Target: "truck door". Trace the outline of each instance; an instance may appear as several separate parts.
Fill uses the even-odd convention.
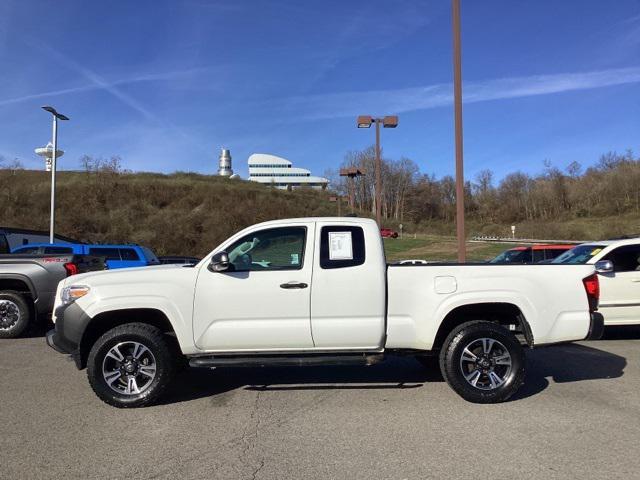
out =
[[[337,222],[316,222],[316,252],[317,259],[314,263],[311,296],[311,325],[314,344],[317,349],[378,349],[384,346],[386,327],[386,267],[381,237],[377,227],[366,225],[341,224]]]
[[[200,266],[195,293],[193,318],[194,340],[199,349],[211,351],[229,351],[292,350],[313,348],[310,324],[310,290],[313,255],[314,222],[290,226],[274,227],[252,232],[234,241],[222,249],[228,253],[232,268],[223,272],[212,272],[205,265]]]
[[[640,245],[629,245],[616,248],[604,257],[603,260],[611,260],[614,266],[614,272],[600,275],[600,305],[599,309],[605,318],[606,323],[626,324],[624,323],[634,324],[640,322]]]

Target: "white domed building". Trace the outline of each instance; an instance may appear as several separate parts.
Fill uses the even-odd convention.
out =
[[[248,158],[249,176],[249,180],[268,185],[281,189],[290,189],[304,187],[310,187],[316,189],[326,189],[329,182],[326,178],[311,175],[309,170],[292,166],[292,162],[283,158],[277,156],[266,154],[253,154]]]

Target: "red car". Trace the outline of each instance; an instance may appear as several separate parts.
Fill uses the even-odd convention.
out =
[[[389,228],[381,228],[380,233],[381,231],[381,236],[384,238],[397,238],[399,234],[395,231]]]

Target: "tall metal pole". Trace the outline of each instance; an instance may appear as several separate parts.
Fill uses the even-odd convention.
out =
[[[50,226],[49,243],[54,243],[55,212],[55,203],[56,181],[57,134],[57,116],[52,114],[53,120],[53,125],[52,142],[53,146],[52,157],[51,182],[50,218]]]
[[[380,127],[381,119],[375,119],[376,133],[376,148],[375,155],[376,153],[375,164],[375,193],[376,215],[376,220],[380,229],[382,227],[381,218],[381,188],[382,190],[381,181],[381,164],[380,141]]]
[[[456,217],[458,252],[458,261],[462,263],[466,261],[465,229],[464,222],[464,182],[463,159],[463,134],[462,111],[461,58],[460,10],[460,0],[452,0],[453,45],[454,89],[455,136],[456,178]]]

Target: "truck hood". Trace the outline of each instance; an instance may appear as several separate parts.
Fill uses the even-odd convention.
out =
[[[184,269],[195,270],[194,266],[186,266],[182,264],[170,264],[166,265],[161,265],[141,267],[137,267],[91,272],[71,276],[65,279],[64,286],[73,285],[97,285],[127,283],[132,281],[139,282],[143,282],[155,279],[162,276],[174,274]]]

